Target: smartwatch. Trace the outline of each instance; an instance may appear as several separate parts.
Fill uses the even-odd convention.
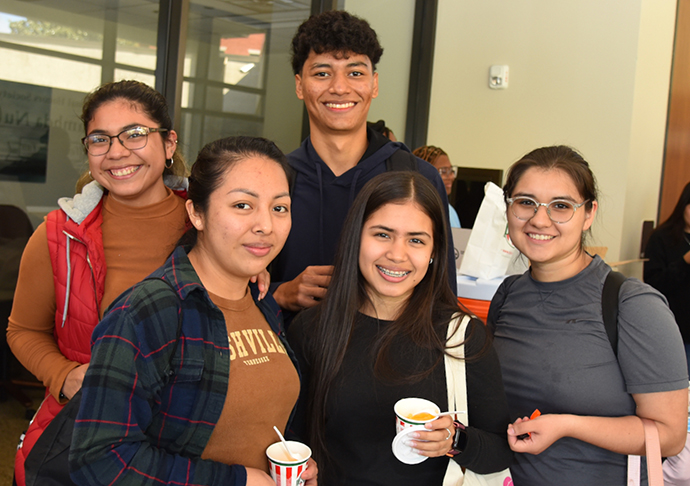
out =
[[[451,449],[446,455],[451,457],[455,456],[459,454],[463,451],[466,446],[467,440],[467,434],[465,430],[465,426],[461,423],[457,421],[454,421],[453,424],[455,428],[455,432]]]

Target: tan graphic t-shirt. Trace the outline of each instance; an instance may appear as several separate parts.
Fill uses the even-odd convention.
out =
[[[276,334],[272,331],[263,315],[248,291],[244,298],[238,301],[231,301],[209,293],[211,299],[223,312],[226,322],[231,359],[228,394],[218,422],[202,455],[202,459],[208,459],[229,464],[239,464],[268,471],[268,464],[265,452],[267,447],[278,440],[273,426],[284,432],[289,417],[299,395],[300,385],[297,371]]]

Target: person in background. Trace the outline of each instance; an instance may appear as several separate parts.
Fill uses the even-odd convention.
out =
[[[688,432],[686,438],[685,446],[681,452],[676,456],[668,457],[663,461],[662,467],[664,482],[664,486],[687,486],[690,482],[690,416],[688,422]],[[688,408],[690,412],[690,389],[689,396]]]
[[[688,368],[690,368],[690,182],[685,186],[673,211],[666,221],[659,225],[649,238],[644,255],[647,260],[644,264],[644,281],[658,290],[667,298],[669,306],[673,312],[683,340]]]
[[[177,151],[177,133],[173,130],[165,97],[148,86],[136,80],[104,84],[86,97],[81,116],[85,132],[83,142],[88,158],[89,170],[78,183],[81,190],[75,197],[59,199],[60,209],[50,212],[29,241],[22,258],[14,301],[7,332],[8,343],[18,360],[45,385],[47,396],[30,425],[16,454],[15,479],[19,486],[24,486],[24,461],[39,436],[62,407],[80,388],[90,360],[90,336],[106,308],[120,293],[149,274],[164,262],[185,230],[186,166]]]
[[[662,294],[633,278],[625,279],[619,291],[617,353],[612,347],[602,318],[602,288],[611,268],[599,257],[585,253],[583,239],[592,224],[599,206],[595,177],[583,157],[568,146],[543,147],[528,153],[510,167],[504,188],[509,234],[512,243],[531,263],[530,269],[522,275],[504,280],[491,302],[487,324],[493,333],[513,424],[508,427],[509,446],[518,453],[511,471],[515,486],[604,484],[608,486],[627,485],[627,455],[645,455],[645,435],[641,418],[653,420],[658,428],[662,456],[676,455],[684,446],[687,424],[688,376],[677,326]],[[529,420],[536,408],[542,415]]]
[[[367,118],[372,100],[379,95],[378,74],[375,70],[383,52],[375,32],[366,21],[343,11],[328,11],[311,17],[300,25],[292,41],[292,64],[298,98],[304,101],[309,118],[310,134],[300,147],[288,155],[289,162],[295,171],[293,194],[293,229],[283,250],[271,266],[272,289],[275,299],[286,313],[286,321],[299,310],[316,305],[325,294],[331,279],[333,259],[343,223],[354,198],[368,180],[399,165],[417,170],[434,184],[443,201],[447,199],[441,178],[433,167],[412,155],[404,144],[392,141],[367,127]],[[454,292],[456,287],[454,258],[451,242],[448,264],[449,283]]]
[[[265,449],[277,440],[272,426],[285,430],[299,393],[301,381],[285,337],[279,308],[270,294],[258,301],[259,290],[249,279],[261,272],[280,251],[291,228],[289,170],[284,154],[269,140],[250,137],[230,137],[210,143],[201,150],[191,171],[186,209],[193,227],[161,268],[115,300],[93,333],[91,364],[84,379],[82,401],[75,425],[70,455],[72,478],[79,486],[184,484],[230,486],[272,486]],[[317,465],[312,459],[302,477],[308,486],[316,486]]]
[[[373,130],[383,135],[391,141],[396,142],[397,140],[393,132],[390,128],[386,126],[384,120],[379,120],[376,122],[367,122],[367,128],[371,128]]]
[[[392,453],[394,405],[400,398],[419,397],[433,401],[443,410],[448,410],[448,394],[444,365],[448,328],[454,317],[463,315],[447,282],[447,234],[442,201],[433,185],[424,177],[409,170],[381,174],[368,181],[355,200],[343,228],[335,261],[333,279],[322,303],[297,315],[287,336],[298,358],[304,379],[293,432],[308,442],[318,462],[324,485],[441,485],[450,460],[479,473],[493,473],[507,468],[513,459],[506,440],[508,412],[497,359],[482,321],[471,319],[464,336],[469,427],[456,422],[448,415],[435,419],[409,445],[430,459],[413,466],[402,463]]]
[[[442,179],[448,196],[450,196],[456,176],[456,168],[451,165],[450,160],[446,152],[440,148],[430,145],[425,145],[414,150],[413,154],[430,163],[437,169]],[[461,224],[457,212],[449,202],[448,207],[451,227],[460,228]]]

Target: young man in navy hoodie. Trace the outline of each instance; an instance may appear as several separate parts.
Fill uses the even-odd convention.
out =
[[[367,117],[371,102],[378,94],[378,74],[375,69],[383,51],[373,30],[366,21],[342,11],[329,11],[311,17],[300,26],[292,41],[292,65],[295,76],[297,97],[304,101],[310,121],[310,135],[299,148],[288,155],[288,159],[296,174],[292,190],[292,229],[286,244],[271,268],[273,295],[290,320],[290,314],[315,305],[325,294],[331,278],[333,260],[342,225],[353,200],[365,183],[375,176],[391,168],[390,157],[400,150],[408,153],[396,155],[412,161],[418,171],[434,183],[446,208],[447,200],[445,188],[437,170],[422,159],[413,159],[408,148],[400,142],[392,142],[385,137],[367,128]],[[449,262],[451,288],[456,292],[454,260]]]

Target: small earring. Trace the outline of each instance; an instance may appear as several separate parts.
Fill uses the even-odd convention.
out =
[[[429,264],[432,264],[433,262],[433,258],[434,257],[430,258]]]
[[[175,161],[171,158],[166,161],[165,166],[167,169],[171,169],[173,166],[174,162]],[[169,166],[168,164],[169,161]]]
[[[89,177],[92,177],[91,171],[89,169],[88,173]]]

